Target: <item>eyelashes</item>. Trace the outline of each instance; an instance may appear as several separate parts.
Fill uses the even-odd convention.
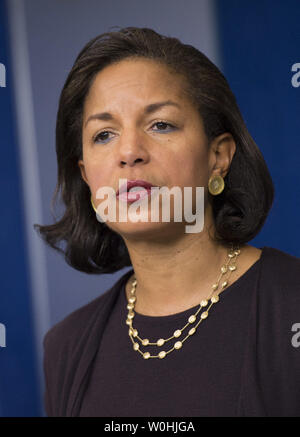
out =
[[[113,132],[107,130],[96,134],[93,138],[93,143],[100,144],[105,144],[111,139],[107,136],[110,134],[113,134]],[[177,129],[173,124],[162,121],[156,121],[151,127],[158,125],[162,127],[167,127],[168,125],[169,129],[159,129],[154,130],[154,132],[158,132],[163,134],[166,133],[171,133],[169,132]]]

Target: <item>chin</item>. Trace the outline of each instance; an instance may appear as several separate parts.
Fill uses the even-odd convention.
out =
[[[184,231],[183,225],[182,223],[168,222],[140,222],[131,222],[130,221],[123,223],[117,222],[113,223],[106,222],[107,226],[122,237],[126,239],[133,239],[137,238],[140,240],[154,239],[158,238],[161,240],[166,239],[170,239],[171,237],[178,236]]]

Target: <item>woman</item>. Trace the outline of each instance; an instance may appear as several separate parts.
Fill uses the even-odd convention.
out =
[[[292,337],[296,322],[300,322],[299,259],[273,248],[256,248],[246,243],[256,236],[263,225],[273,201],[273,184],[262,155],[246,128],[234,97],[224,76],[206,56],[193,47],[149,29],[130,27],[96,37],[85,46],[78,56],[62,90],[59,105],[56,134],[58,167],[58,183],[55,197],[60,193],[67,210],[56,224],[37,227],[48,244],[65,254],[66,261],[77,270],[89,273],[113,273],[128,265],[132,267],[110,290],[56,324],[46,335],[44,364],[46,381],[45,403],[48,416],[234,416],[297,415],[300,410],[300,351]],[[151,220],[156,198],[160,215],[167,199],[150,188],[178,188],[184,200],[181,206],[170,200],[170,220]],[[191,217],[204,219],[200,230],[187,231],[188,218],[176,220],[175,213],[181,212],[186,204]],[[121,210],[127,212],[135,205],[145,220],[120,219]],[[104,187],[110,188],[115,195],[101,198],[98,190]],[[198,210],[198,187],[203,187],[202,209]],[[184,191],[185,187],[192,187],[190,202]],[[58,244],[61,240],[67,244],[64,251]],[[118,217],[114,221],[114,207]]]

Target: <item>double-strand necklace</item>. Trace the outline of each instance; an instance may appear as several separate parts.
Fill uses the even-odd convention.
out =
[[[128,333],[133,345],[133,349],[141,354],[144,359],[155,358],[163,359],[164,358],[173,351],[181,349],[185,341],[194,334],[202,321],[208,317],[210,308],[219,301],[219,295],[229,284],[228,280],[232,272],[237,269],[236,260],[241,251],[238,246],[235,249],[232,244],[228,252],[226,260],[222,266],[221,266],[219,278],[212,286],[212,291],[209,297],[200,301],[199,307],[195,313],[189,317],[186,324],[180,329],[175,330],[172,336],[166,339],[160,338],[154,342],[150,342],[149,339],[140,337],[138,330],[133,327],[133,320],[135,315],[136,291],[137,281],[135,277],[133,281],[127,306],[128,312],[126,322],[129,327]],[[156,355],[151,355],[150,352],[144,352],[140,350],[140,345],[138,341],[145,347],[152,346],[156,346],[161,347],[173,339],[177,340],[169,350],[162,350]],[[187,335],[179,341],[179,339],[188,327],[190,327]],[[208,308],[200,314],[201,308]],[[198,314],[199,316],[199,321],[197,318]]]

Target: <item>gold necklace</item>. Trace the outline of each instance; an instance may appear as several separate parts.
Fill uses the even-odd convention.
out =
[[[228,278],[231,273],[237,269],[236,264],[236,260],[241,251],[238,246],[234,249],[232,245],[228,252],[225,263],[222,265],[220,274],[217,282],[212,285],[212,292],[208,298],[201,300],[199,307],[195,313],[189,317],[185,326],[180,329],[175,330],[172,336],[166,339],[161,338],[154,342],[150,342],[149,339],[140,337],[138,331],[133,326],[133,320],[135,315],[134,308],[135,310],[136,296],[135,294],[137,282],[135,276],[127,305],[128,312],[126,322],[129,327],[128,333],[133,345],[133,349],[141,354],[144,359],[155,358],[163,359],[170,353],[175,350],[179,350],[187,339],[194,334],[202,321],[208,317],[209,311],[212,306],[219,301],[219,294],[229,285]],[[136,340],[140,341],[142,345],[146,347],[151,346],[162,346],[166,343],[175,338],[178,339],[186,328],[194,323],[195,325],[189,329],[188,334],[181,340],[177,340],[171,349],[167,351],[163,350],[158,353],[158,355],[152,355],[148,352],[142,352],[140,349],[140,345]],[[206,311],[202,312],[197,323],[197,317],[201,309],[207,307]],[[219,293],[217,292],[221,279],[222,279]],[[227,274],[228,276],[226,280],[222,277]]]

